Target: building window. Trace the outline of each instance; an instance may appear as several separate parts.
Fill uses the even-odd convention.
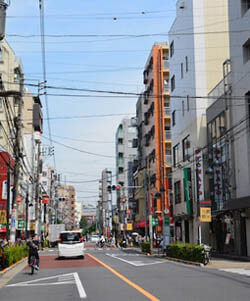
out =
[[[190,99],[188,94],[187,96],[187,112],[189,112],[190,108]]]
[[[47,172],[45,171],[42,172],[42,177],[46,177],[47,176]]]
[[[14,97],[14,106],[17,107],[18,107],[19,103],[19,97]]]
[[[172,113],[172,126],[175,126],[176,124],[176,113],[175,109]]]
[[[185,58],[186,72],[188,72],[189,68],[188,59],[187,55]]]
[[[178,162],[179,162],[179,151],[180,145],[179,143],[177,144],[173,147],[173,159],[174,167],[176,167]]]
[[[124,168],[123,167],[119,167],[118,172],[120,174],[122,174],[124,172]]]
[[[123,138],[118,138],[118,144],[123,144]]]
[[[250,39],[246,40],[248,41],[243,45],[243,63],[247,63],[250,59]]]
[[[184,75],[183,63],[181,63],[181,79],[183,79]]]
[[[0,46],[0,62],[3,62],[3,57],[2,48]]]
[[[182,148],[183,158],[183,162],[184,162],[190,159],[190,153],[189,155],[190,145],[190,135],[186,136],[182,141]]]
[[[128,140],[128,147],[130,148],[134,147],[133,146],[132,140]]]
[[[250,0],[241,0],[242,11],[242,15],[244,15],[250,8]]]
[[[175,204],[177,204],[181,203],[181,181],[178,181],[174,183],[174,190]]]
[[[136,133],[136,127],[133,127],[129,126],[128,129],[128,133]]]
[[[182,102],[182,116],[184,116],[185,109],[184,102],[183,100]]]
[[[170,56],[171,58],[174,54],[174,42],[173,40],[170,44]]]
[[[123,158],[123,153],[119,152],[118,155],[119,158]]]
[[[175,75],[173,75],[171,79],[171,91],[174,91],[175,87]]]
[[[250,129],[250,91],[249,91],[245,94],[247,107],[248,121],[248,126]]]

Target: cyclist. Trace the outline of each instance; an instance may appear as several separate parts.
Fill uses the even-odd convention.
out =
[[[27,246],[28,244],[29,250],[28,263],[30,266],[30,260],[31,256],[34,256],[36,258],[36,262],[35,269],[38,270],[39,270],[39,262],[40,260],[38,252],[39,245],[39,241],[37,236],[35,233],[32,237],[32,239],[28,241]]]

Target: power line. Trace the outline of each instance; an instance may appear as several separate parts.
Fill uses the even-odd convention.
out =
[[[44,0],[39,0],[40,18],[40,23],[41,41],[42,61],[43,75],[43,79],[45,84],[47,81],[46,76],[47,78],[46,71],[46,58],[45,39],[45,34],[44,15]],[[49,111],[48,98],[47,94],[46,87],[44,87],[45,95],[45,99],[46,109],[47,119],[48,129],[50,141],[51,146],[52,146],[51,133],[51,129],[49,115]],[[54,166],[56,168],[55,154],[53,152]]]

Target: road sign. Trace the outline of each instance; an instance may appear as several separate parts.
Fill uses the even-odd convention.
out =
[[[168,216],[164,216],[164,224],[165,226],[169,226],[170,224],[170,218]]]

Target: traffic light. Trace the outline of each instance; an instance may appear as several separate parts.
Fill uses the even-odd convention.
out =
[[[107,190],[110,194],[112,190],[112,189],[111,185],[109,185],[107,186]]]

